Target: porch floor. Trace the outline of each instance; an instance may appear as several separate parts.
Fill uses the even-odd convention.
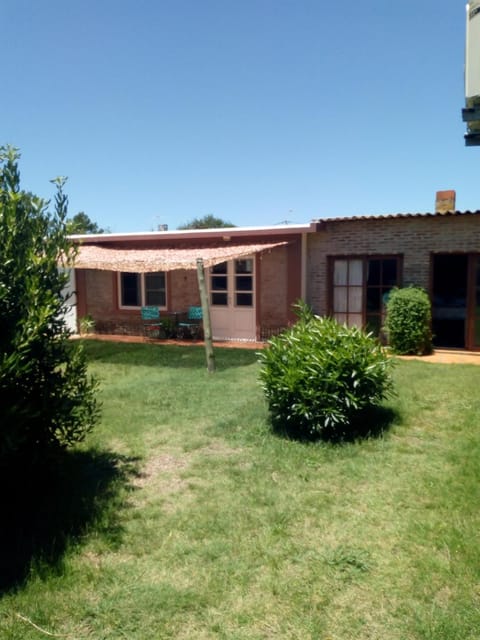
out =
[[[461,349],[447,349],[437,348],[431,355],[425,356],[398,356],[403,359],[418,359],[426,362],[443,363],[450,363],[469,364],[480,365],[480,352],[474,351],[469,351]]]

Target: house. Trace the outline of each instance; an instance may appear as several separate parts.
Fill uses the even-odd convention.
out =
[[[317,314],[334,316],[339,322],[365,327],[380,335],[389,291],[395,286],[417,285],[429,292],[432,304],[434,342],[435,346],[480,349],[480,211],[455,211],[455,191],[437,192],[435,213],[416,213],[319,219],[303,225],[75,236],[79,249],[75,272],[78,317],[92,315],[97,331],[112,333],[141,333],[140,310],[142,305],[159,305],[162,315],[174,317],[200,302],[195,259],[202,258],[205,265],[214,339],[264,340],[296,320],[292,306],[300,298],[306,300]]]
[[[213,339],[257,340],[268,338],[295,319],[292,305],[306,293],[306,235],[313,228],[311,224],[268,227],[236,228],[161,232],[72,236],[79,248],[75,263],[75,283],[77,319],[91,315],[98,332],[135,334],[142,331],[140,308],[146,305],[158,306],[163,317],[177,318],[191,306],[200,304],[196,265],[198,258],[202,258],[206,271]]]
[[[413,213],[315,220],[315,232],[308,234],[307,300],[318,315],[332,315],[340,322],[369,328],[378,334],[384,318],[385,302],[391,287],[413,285],[422,287],[429,293],[432,304],[432,326],[435,346],[480,349],[480,211],[461,212],[454,209],[455,192],[437,192],[436,212],[424,214]]]

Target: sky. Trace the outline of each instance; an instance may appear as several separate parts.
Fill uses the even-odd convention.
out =
[[[68,176],[69,215],[83,211],[98,225],[116,233],[150,231],[165,223],[170,230],[209,213],[239,226],[277,225],[332,217],[433,211],[437,190],[456,189],[458,210],[480,210],[480,147],[465,147],[461,110],[464,105],[465,3],[458,0],[422,0],[342,2],[307,0],[0,0],[1,53],[0,145],[11,144],[21,149],[20,168],[23,188],[47,199],[55,195],[49,180],[59,175]]]

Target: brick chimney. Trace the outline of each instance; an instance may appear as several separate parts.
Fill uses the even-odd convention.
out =
[[[455,211],[456,204],[456,194],[455,190],[449,190],[445,191],[436,191],[435,209],[435,213],[444,214],[450,212]]]

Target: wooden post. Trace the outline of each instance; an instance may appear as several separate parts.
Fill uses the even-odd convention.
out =
[[[211,373],[215,371],[215,358],[213,350],[212,334],[210,317],[210,313],[207,289],[206,287],[204,267],[202,258],[198,258],[196,262],[197,266],[197,275],[202,309],[204,336],[207,365],[207,370]]]

